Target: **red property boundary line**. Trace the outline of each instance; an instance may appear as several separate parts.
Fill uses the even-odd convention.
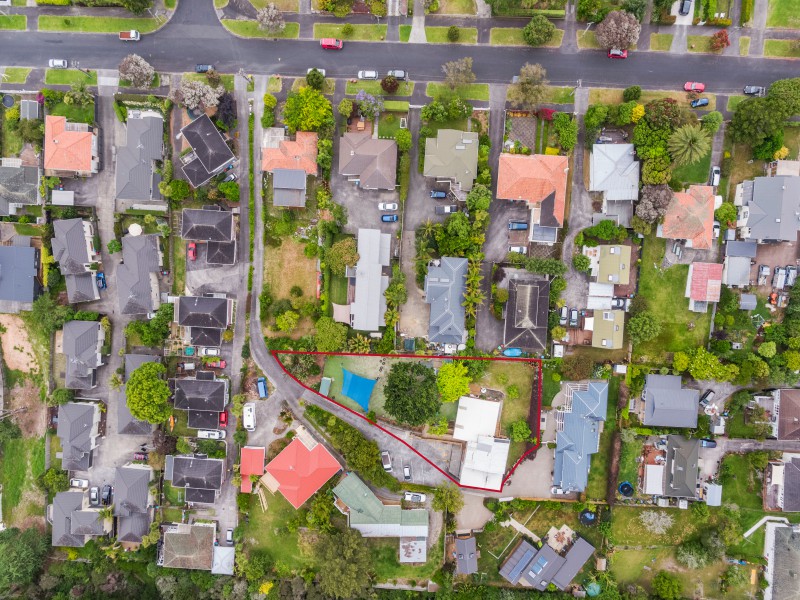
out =
[[[367,355],[355,353],[335,352],[314,352],[304,351],[274,350],[270,352],[285,373],[303,388],[362,419],[404,445],[423,459],[443,475],[461,488],[492,492],[502,492],[503,487],[526,457],[541,447],[541,405],[542,383],[542,360],[533,358],[487,357],[399,354],[371,354]],[[537,365],[537,375],[538,379],[537,392],[536,444],[531,448],[523,453],[510,469],[502,481],[500,489],[495,489],[463,485],[408,443],[377,423],[371,420],[365,415],[326,396],[307,386],[288,371],[278,356],[282,354],[289,355],[297,354],[305,355],[373,357],[431,359],[486,360],[495,361],[532,363]]]

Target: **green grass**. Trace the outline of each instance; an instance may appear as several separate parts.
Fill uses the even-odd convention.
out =
[[[221,9],[225,7],[229,4],[229,0],[214,0],[214,7],[217,9]]]
[[[717,53],[711,50],[711,36],[701,35],[687,35],[687,50],[692,53]]]
[[[665,270],[661,267],[667,244],[673,241],[657,238],[653,233],[644,238],[639,281],[639,293],[648,299],[650,307],[659,314],[662,324],[661,333],[652,341],[636,346],[633,353],[640,358],[646,357],[651,362],[659,362],[664,360],[664,352],[687,351],[706,344],[710,321],[710,313],[705,314],[690,312],[688,308],[688,299],[684,296],[688,265],[675,265]]]
[[[577,31],[577,41],[579,49],[600,49],[600,45],[597,41],[595,33],[592,31]]]
[[[169,483],[165,481],[163,487],[164,494],[166,502],[173,506],[181,506],[184,504],[185,492],[182,488],[175,488]]]
[[[474,83],[456,89],[455,93],[465,100],[489,101],[489,84]],[[440,83],[428,83],[426,89],[426,94],[428,97],[435,98],[452,93],[450,89],[447,85]]]
[[[29,75],[32,70],[31,68],[7,67],[4,72],[5,77],[3,79],[3,83],[9,83],[22,84],[26,82]]]
[[[69,121],[86,123],[91,124],[94,122],[94,104],[83,106],[61,103],[48,110],[48,114],[66,117]]]
[[[561,377],[556,363],[550,361],[543,364],[542,375],[542,407],[550,407],[554,398],[557,395],[561,388],[561,381],[556,381],[553,379],[554,375]]]
[[[2,151],[4,156],[12,157],[18,155],[22,149],[24,142],[17,129],[7,125],[2,127]]]
[[[152,32],[159,28],[159,23],[153,18],[117,18],[107,17],[73,16],[65,17],[41,15],[38,20],[38,29],[49,31],[66,31],[88,33],[112,33],[117,34],[121,31],[136,30],[143,34]]]
[[[384,110],[390,112],[397,112],[406,113],[409,111],[410,105],[408,101],[394,100],[384,100]]]
[[[88,76],[83,71],[68,69],[47,69],[45,76],[45,83],[49,85],[72,85],[78,83],[84,83],[89,86],[93,85],[97,85],[97,72],[92,70]]]
[[[800,58],[800,48],[798,48],[793,40],[781,40],[769,39],[764,41],[764,56],[769,57],[777,57],[784,58],[788,57],[793,58]]]
[[[0,30],[25,30],[27,27],[27,17],[24,15],[0,15]]]
[[[279,77],[274,76],[270,76],[267,86],[267,92],[272,93],[279,93],[282,89],[283,84],[282,83],[283,79]]]
[[[574,102],[574,87],[565,87],[547,86],[542,102],[556,104],[570,104]]]
[[[240,20],[222,19],[221,22],[226,29],[235,34],[242,37],[253,38],[271,38],[294,39],[299,37],[299,23],[295,22],[286,22],[283,30],[279,32],[268,32],[260,29],[256,21],[246,20]]]
[[[186,257],[187,247],[182,238],[176,236],[173,240],[173,249],[171,265],[173,280],[173,293],[180,295],[184,293],[185,289],[186,269]]]
[[[235,75],[231,74],[219,74],[221,84],[226,90],[230,92],[234,91],[234,85]],[[208,81],[206,75],[201,73],[184,73],[181,78],[183,79],[199,81],[205,83]]]
[[[408,42],[410,35],[412,27],[411,25],[399,25],[399,40],[402,42]]]
[[[165,8],[170,9],[175,9],[177,4],[177,0],[164,0],[164,2]]]
[[[298,12],[299,8],[298,4],[298,0],[276,0],[274,3],[278,9],[283,12]],[[271,0],[250,0],[250,2],[256,10],[264,8],[269,4]]]
[[[528,46],[524,39],[521,28],[492,28],[490,31],[490,45]],[[555,29],[552,39],[548,42],[538,47],[547,47],[556,48],[560,47],[563,41],[564,31],[560,29]]]
[[[650,51],[668,51],[670,50],[673,38],[673,34],[652,33],[650,37]]]
[[[742,101],[747,99],[747,96],[741,95],[734,95],[728,97],[727,105],[726,106],[726,110],[731,112],[735,111],[738,106]]]
[[[325,95],[333,95],[335,91],[335,86],[336,84],[335,79],[327,78],[324,81],[322,92]],[[307,86],[307,81],[305,77],[303,77],[294,79],[291,89],[293,91],[298,91],[303,88]]]
[[[150,82],[148,88],[156,88],[160,86],[160,76],[158,73],[154,73],[153,77]],[[119,87],[125,87],[130,88],[134,87],[129,80],[123,79],[119,79]],[[147,89],[145,88],[134,88],[137,89]]]
[[[377,41],[384,40],[387,32],[387,25],[367,24],[352,24],[353,30],[352,34],[348,36],[343,36],[341,32],[344,25],[316,23],[313,31],[314,39],[329,38],[340,38],[345,40],[366,41]]]
[[[0,460],[0,482],[2,482],[2,505],[3,519],[7,525],[12,524],[17,516],[24,518],[27,514],[36,514],[30,511],[35,507],[24,505],[20,506],[23,496],[27,492],[32,492],[38,497],[42,495],[38,490],[37,479],[44,473],[44,438],[19,438],[5,442],[3,456]],[[15,515],[15,510],[19,506],[25,514]]]
[[[17,234],[21,235],[30,236],[39,236],[43,233],[41,229],[38,225],[19,223],[14,223],[14,228]]]
[[[778,28],[800,28],[800,0],[769,0],[768,14],[767,19],[767,27]],[[765,45],[765,54],[766,52],[766,43]]]
[[[673,170],[673,177],[685,184],[705,184],[708,180],[710,171],[711,151],[703,159],[696,163],[689,165],[684,165],[677,167]]]
[[[751,38],[748,36],[740,36],[739,41],[739,52],[740,56],[747,56],[749,53]]]
[[[349,80],[346,84],[346,95],[355,95],[361,90],[376,96],[384,96],[388,98],[409,96],[413,95],[414,83],[406,81],[400,82],[397,91],[393,94],[388,94],[382,89],[380,80],[361,80],[353,82]]]
[[[527,420],[530,410],[530,400],[534,377],[538,376],[536,369],[531,363],[510,361],[490,361],[486,373],[479,382],[481,385],[507,393],[508,388],[513,385],[517,386],[519,393],[518,398],[512,399],[505,395],[501,417],[501,428],[503,432],[507,432],[509,426],[514,422],[520,419]]]
[[[431,579],[434,575],[441,568],[443,547],[441,539],[428,550],[427,557],[427,562],[421,565],[401,564],[398,560],[398,538],[370,538],[366,540],[371,553],[376,579],[381,582],[390,581],[398,579],[411,579],[421,582],[427,579]]]
[[[397,133],[401,129],[400,124],[400,119],[406,115],[389,112],[385,112],[380,115],[378,127],[378,134],[380,138],[394,139]]]
[[[587,498],[591,500],[605,500],[607,495],[610,461],[612,453],[612,445],[614,434],[617,430],[616,409],[619,393],[620,377],[610,377],[609,384],[608,403],[605,423],[601,434],[598,452],[592,456],[586,491]]]
[[[638,477],[638,464],[636,461],[642,452],[642,444],[641,440],[634,440],[633,442],[627,443],[623,443],[620,452],[620,461],[618,479],[619,484],[628,480],[635,488]]]
[[[440,0],[439,4],[440,8],[436,14],[465,15],[476,15],[476,7],[475,0]]]
[[[331,281],[331,295],[330,302],[337,304],[346,304],[347,302],[348,279],[343,276],[333,275]]]
[[[477,44],[477,28],[460,28],[460,36],[458,41],[452,43],[448,38],[448,33],[449,27],[426,26],[425,29],[427,43],[432,44],[440,44],[438,43],[449,44],[453,43],[460,44]]]
[[[725,457],[723,464],[731,470],[731,476],[726,479],[723,486],[723,504],[733,503],[744,509],[763,510],[763,503],[761,494],[762,480],[756,476],[756,471],[752,466],[746,455],[736,454],[730,454]]]

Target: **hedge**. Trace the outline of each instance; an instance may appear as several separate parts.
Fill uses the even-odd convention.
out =
[[[741,8],[740,25],[744,26],[751,20],[753,12],[754,0],[742,0]]]

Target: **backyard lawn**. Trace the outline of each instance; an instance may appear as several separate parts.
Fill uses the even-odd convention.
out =
[[[488,84],[479,83],[475,83],[460,87],[453,91],[446,85],[442,83],[428,83],[426,89],[426,96],[433,98],[437,98],[444,95],[455,93],[465,100],[489,101],[489,88]]]
[[[639,465],[636,460],[641,456],[643,447],[642,440],[638,438],[632,442],[621,444],[619,471],[618,474],[618,483],[629,482],[636,488],[638,476]]]
[[[22,149],[24,142],[17,129],[14,129],[9,126],[3,126],[2,131],[2,150],[4,156],[12,157],[18,155]]]
[[[492,28],[490,31],[490,45],[528,46],[527,42],[524,40],[523,33],[521,28]],[[551,40],[539,47],[560,47],[563,41],[564,34],[564,30],[556,29]]]
[[[800,0],[769,0],[767,23],[767,27],[774,28],[800,28]]]
[[[723,504],[737,504],[741,509],[750,509],[762,511],[763,505],[761,493],[762,481],[748,459],[747,455],[737,454],[729,454],[724,459],[723,465],[730,470],[731,475],[725,479],[723,487]]]
[[[744,144],[734,144],[731,151],[732,159],[732,165],[728,192],[729,200],[732,200],[735,193],[736,186],[744,180],[764,175],[764,160],[753,159],[751,146]],[[726,142],[730,135],[726,131]]]
[[[443,558],[443,545],[441,539],[430,548],[427,553],[427,562],[421,565],[415,564],[401,564],[398,560],[398,538],[371,538],[366,540],[371,553],[377,580],[382,582],[400,579],[411,579],[421,582],[427,579],[431,579],[441,567]]]
[[[38,29],[52,31],[66,31],[90,33],[112,33],[117,34],[122,31],[136,30],[143,34],[155,31],[160,25],[154,18],[117,18],[107,17],[73,16],[65,17],[41,15],[38,19]]]
[[[501,418],[501,429],[507,435],[508,428],[512,423],[521,419],[527,420],[531,406],[531,394],[533,387],[533,378],[538,378],[537,367],[534,363],[518,361],[491,361],[484,377],[478,381],[479,385],[499,390],[505,393]],[[515,462],[524,450],[525,442],[519,442],[520,446],[515,448],[512,441],[512,450],[509,455]],[[514,399],[509,398],[508,391],[511,386],[516,386],[518,390],[518,397]]]
[[[397,133],[401,128],[401,118],[406,117],[405,113],[384,112],[380,114],[378,128],[378,134],[380,138],[394,139]]]
[[[285,238],[280,246],[265,253],[264,262],[264,275],[270,291],[275,299],[290,298],[289,292],[293,286],[298,286],[302,289],[304,298],[317,298],[317,276],[316,261],[305,256],[303,244],[290,238]],[[285,265],[292,265],[291,269],[286,270]]]
[[[401,81],[397,90],[394,94],[388,94],[382,89],[380,80],[369,81],[362,80],[358,81],[348,81],[346,85],[346,95],[355,95],[361,90],[373,95],[380,95],[389,98],[397,96],[412,96],[414,88],[414,83],[407,81]]]
[[[221,22],[224,27],[233,33],[242,37],[255,38],[276,38],[291,39],[298,38],[299,34],[299,23],[295,22],[286,22],[283,30],[279,32],[268,32],[260,28],[257,21],[229,19],[222,19]]]
[[[673,171],[673,178],[685,185],[692,184],[705,184],[709,181],[710,175],[711,151],[705,157],[696,163],[676,167]]]
[[[666,249],[666,244],[672,241],[658,238],[653,233],[645,236],[640,269],[639,293],[648,299],[650,308],[658,314],[662,324],[660,336],[646,343],[640,344],[635,348],[635,356],[657,363],[663,362],[665,353],[691,350],[706,343],[710,324],[710,314],[695,313],[688,310],[688,300],[684,297],[686,281],[688,274],[688,265],[674,265],[667,269],[662,268],[662,262]]]
[[[28,517],[42,515],[44,511],[43,495],[36,480],[44,473],[44,438],[19,438],[6,441],[2,458],[0,460],[0,481],[2,485],[2,514],[4,523],[8,526],[20,524]]]
[[[90,71],[88,76],[83,71],[68,69],[47,69],[45,76],[45,83],[51,85],[72,85],[78,83],[84,83],[87,85],[97,85],[97,75],[96,71]]]
[[[338,38],[346,40],[367,41],[379,41],[385,39],[387,29],[387,25],[365,24],[351,24],[354,32],[348,36],[343,36],[342,31],[344,25],[321,23],[315,23],[313,32],[315,39],[328,38]]]
[[[337,275],[333,275],[331,281],[331,302],[335,304],[347,304],[347,294],[349,283],[346,277]]]
[[[552,363],[549,365],[543,362],[542,377],[542,396],[541,400],[543,408],[551,406],[554,398],[557,395],[561,388],[561,380],[555,381],[554,376],[562,377],[561,376],[556,365]]]
[[[477,28],[460,28],[460,36],[457,42],[451,42],[448,38],[448,33],[449,27],[439,26],[426,26],[425,29],[427,43],[458,44],[473,44],[477,43]]]
[[[600,439],[598,452],[592,456],[586,491],[586,495],[589,500],[605,500],[607,495],[610,462],[612,451],[612,444],[614,435],[617,429],[616,409],[619,393],[620,377],[611,377],[609,383],[608,404],[607,408],[606,419]]]

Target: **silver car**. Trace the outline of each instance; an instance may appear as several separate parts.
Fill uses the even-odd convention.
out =
[[[378,72],[374,70],[360,70],[357,76],[359,80],[378,80]]]
[[[398,80],[406,80],[408,76],[407,71],[400,69],[395,69],[388,71],[387,76],[391,76]]]
[[[68,69],[68,61],[64,59],[49,59],[48,64],[49,68],[60,69]]]

